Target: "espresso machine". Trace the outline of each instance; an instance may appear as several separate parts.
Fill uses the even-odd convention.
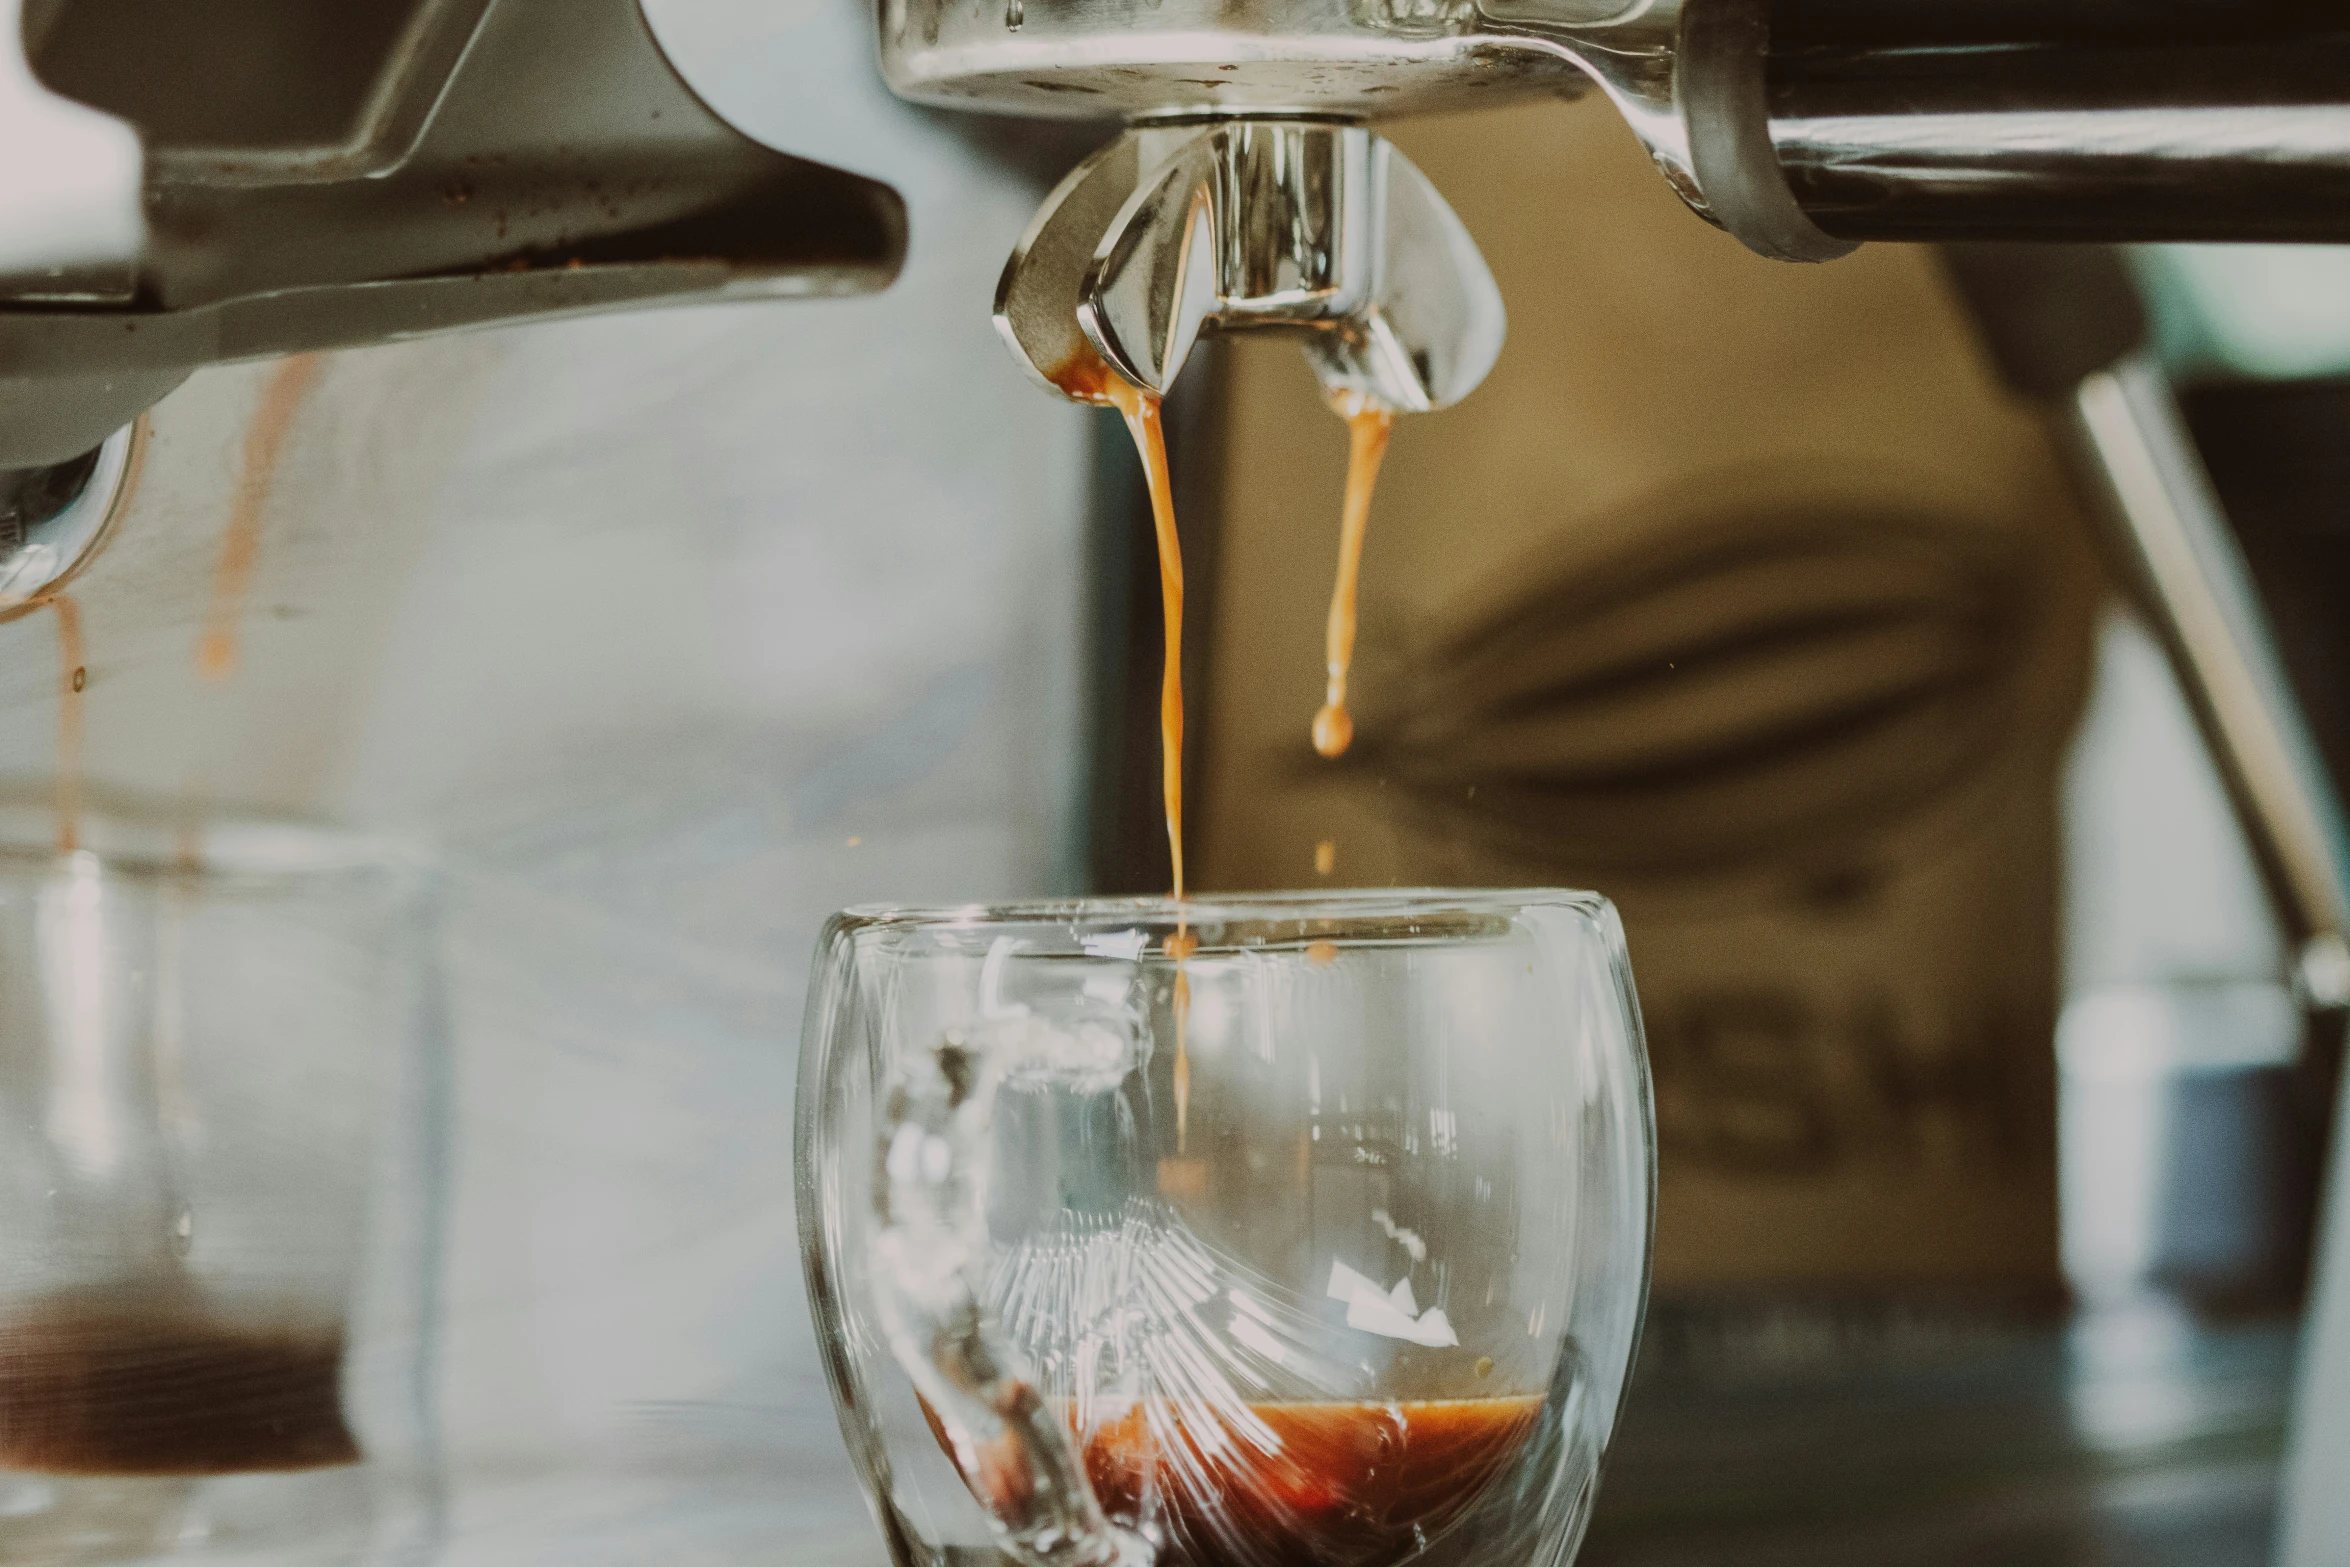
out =
[[[1168,394],[1203,334],[1261,330],[1298,336],[1325,391],[1419,413],[1465,398],[1503,350],[1503,302],[1466,229],[1375,123],[1548,95],[1608,99],[1691,209],[1764,257],[1823,263],[1869,241],[1976,243],[1986,330],[2017,387],[2062,404],[2273,883],[2312,1007],[2350,1000],[2350,863],[2339,799],[2310,742],[2162,379],[2105,295],[2007,243],[2350,239],[2350,30],[2319,4],[2064,6],[1832,0],[1286,0],[1240,9],[1192,0],[884,0],[877,19],[881,73],[900,97],[934,108],[1078,122],[1102,145],[1012,238],[1036,193],[982,161],[986,120],[938,115],[865,145],[839,127],[880,123],[856,7],[642,0],[383,0],[320,17],[267,0],[193,13],[158,0],[25,0],[0,29],[0,103],[21,127],[0,188],[11,221],[0,276],[0,453],[11,473],[10,606],[109,592],[108,557],[176,650],[193,613],[163,585],[207,558],[164,543],[202,494],[238,483],[181,415],[253,361],[361,346],[414,372],[337,415],[354,428],[432,401],[468,375],[533,396],[608,359],[707,416],[652,326],[580,321],[533,381],[496,382],[468,344],[380,347],[477,328],[675,305],[850,298],[920,266],[926,201],[952,245],[1008,248],[994,315],[1016,368],[1077,401],[1099,401],[1102,373]],[[390,670],[442,683],[350,746],[343,784],[284,803],[403,822],[472,787],[508,806],[460,817],[457,838],[493,864],[460,894],[477,991],[460,991],[457,1051],[474,1049],[472,1166],[498,1189],[463,1210],[456,1360],[491,1393],[451,1395],[457,1460],[500,1478],[537,1472],[488,1411],[501,1400],[568,1418],[631,1314],[590,1302],[518,1326],[517,1252],[590,1254],[597,1216],[708,1294],[775,1286],[750,1253],[789,1253],[785,1197],[682,1253],[622,1175],[693,1202],[773,1174],[747,1124],[697,1150],[721,1182],[610,1133],[637,1094],[620,1082],[566,1100],[578,1137],[533,1163],[497,1146],[550,1063],[579,1063],[713,1104],[775,1075],[747,1046],[686,1070],[614,1042],[647,993],[614,981],[568,996],[515,954],[560,948],[576,969],[662,963],[650,988],[733,1044],[788,1025],[791,1005],[748,969],[806,945],[794,923],[769,948],[660,946],[713,916],[646,908],[690,893],[755,923],[758,899],[718,867],[787,873],[814,907],[867,897],[886,841],[848,800],[919,775],[909,820],[985,778],[1017,830],[901,842],[892,875],[964,862],[981,891],[1072,881],[1061,822],[1077,786],[1010,755],[1063,720],[990,696],[1003,668],[776,636],[727,649],[743,680],[724,719],[755,740],[679,752],[681,763],[750,775],[813,748],[855,758],[749,807],[795,822],[770,840],[721,811],[652,823],[624,791],[578,794],[559,834],[514,820],[542,776],[517,763],[404,783],[401,749],[468,721],[448,693],[501,666],[630,689],[626,663],[545,661],[486,632],[437,664],[435,627],[467,609],[454,578],[407,560],[434,587],[369,621]],[[657,398],[613,404],[590,453],[563,442],[564,401],[534,421],[490,395],[504,438],[471,450],[463,503],[440,503],[433,545],[485,551],[507,605],[532,561],[575,567],[597,617],[695,615],[644,515],[600,526],[592,484],[526,497],[511,451],[587,472],[645,430],[681,441]],[[659,1377],[607,1379],[629,1414],[568,1451],[592,1484],[612,1452],[654,1456],[626,1483],[670,1506],[694,1464],[804,1470],[806,1503],[839,1471],[811,1359],[761,1342],[759,1375],[732,1378],[671,1346]],[[838,571],[905,590],[908,643],[930,615],[992,650],[1073,630],[1074,610],[1024,602],[1021,627],[953,618],[971,579],[1028,592],[1068,539],[1021,533],[1014,556],[893,544]],[[838,329],[742,355],[727,386],[836,384],[893,295]],[[948,453],[953,464],[1074,463],[1083,447],[1041,398]],[[470,720],[481,754],[532,745],[658,750],[671,731],[538,728],[520,700]],[[853,529],[741,507],[793,541],[761,583],[831,563]],[[2343,1383],[2330,1338],[2310,1360],[2305,1470],[2322,1470]],[[729,77],[730,28],[813,104],[854,99],[831,124]],[[796,662],[868,704],[808,701],[785,738],[754,728]],[[168,730],[177,698],[98,661],[94,690]],[[631,1270],[540,1262],[565,1291],[636,1300]],[[452,1505],[453,1527],[513,1540],[532,1501]],[[705,1304],[645,1319],[719,1340],[750,1305]],[[906,379],[985,373],[930,348],[876,360]],[[700,883],[643,874],[631,854],[653,841],[704,868]],[[614,1516],[567,1492],[559,1560]],[[122,741],[111,771],[155,791],[179,782]],[[974,738],[954,714],[1010,713],[1011,743]],[[511,1043],[552,1014],[574,1031],[539,1055]],[[816,389],[760,406],[784,419],[818,418]],[[733,328],[695,325],[694,355],[725,357]],[[888,493],[909,512],[951,493],[944,483]],[[385,547],[354,531],[320,536],[355,554]],[[2293,1504],[2317,1518],[2331,1497],[2313,1482]],[[499,946],[555,910],[559,932]],[[740,419],[722,427],[737,446],[769,438]],[[901,484],[868,454],[864,483]],[[976,325],[985,294],[950,299]],[[673,495],[628,492],[640,514]]]
[[[1055,190],[1004,270],[997,325],[1033,377],[1065,395],[1096,401],[1102,373],[1164,395],[1202,331],[1294,334],[1334,407],[1367,400],[1402,414],[1446,407],[1472,390],[1498,354],[1503,310],[1483,263],[1440,197],[1366,122],[1542,95],[1604,94],[1688,206],[1762,257],[1832,262],[1868,241],[1936,242],[2010,390],[2048,405],[2077,478],[2106,520],[2109,559],[2166,649],[2264,877],[2315,1038],[2337,1040],[2350,970],[2350,780],[2329,775],[2268,630],[2260,598],[2159,363],[2117,242],[2342,241],[2339,200],[2350,174],[2350,120],[2338,77],[2350,31],[2313,5],[2119,8],[1763,3],[1291,6],[1257,8],[946,6],[907,0],[882,6],[881,57],[893,89],[922,103],[1039,115],[1122,116],[1126,129]],[[2320,1326],[2304,1369],[2282,1559],[2332,1562],[2345,1529],[2318,1474],[2340,1461],[2340,1332]],[[2318,1322],[2338,1324],[2349,1230],[2336,1177]]]

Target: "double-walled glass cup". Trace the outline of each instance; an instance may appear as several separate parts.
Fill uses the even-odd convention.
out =
[[[430,986],[429,887],[418,863],[363,840],[287,825],[220,826],[195,837],[124,821],[85,820],[78,852],[54,853],[40,814],[0,822],[0,1558],[16,1564],[357,1562],[408,1548],[432,1532],[428,1354],[439,1222],[444,1092]]]
[[[804,1262],[844,1433],[898,1567],[1109,1567],[1453,1567],[1564,1563],[1580,1542],[1644,1308],[1653,1195],[1651,1110],[1638,1014],[1618,919],[1603,899],[1579,893],[1418,891],[846,912],[821,937],[803,1042],[796,1153]]]

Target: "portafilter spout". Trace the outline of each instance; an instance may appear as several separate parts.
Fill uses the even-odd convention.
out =
[[[1318,378],[1331,397],[1412,413],[1448,407],[1478,386],[1498,356],[1506,325],[1499,290],[1468,232],[1427,178],[1387,141],[1360,125],[1329,119],[1247,116],[1143,121],[1134,125],[1072,173],[1049,197],[1005,267],[994,318],[1017,357],[1047,386],[1081,401],[1101,401],[1104,371],[1156,394],[1169,390],[1202,330],[1281,330],[1300,335]]]

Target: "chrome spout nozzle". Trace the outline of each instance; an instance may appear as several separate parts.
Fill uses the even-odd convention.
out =
[[[1498,289],[1468,232],[1430,182],[1384,139],[1357,125],[1290,119],[1247,118],[1133,127],[1077,170],[1051,195],[1004,270],[995,320],[1017,356],[1045,383],[1066,395],[1093,401],[1105,372],[1157,394],[1169,389],[1202,330],[1283,329],[1304,335],[1306,353],[1328,393],[1404,411],[1429,411],[1455,403],[1479,385],[1499,353],[1507,322]]]

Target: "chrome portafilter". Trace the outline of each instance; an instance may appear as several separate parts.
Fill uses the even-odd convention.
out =
[[[1499,291],[1472,238],[1429,180],[1387,141],[1360,125],[1335,120],[1252,116],[1146,120],[1135,124],[1069,175],[1048,198],[1006,265],[996,297],[995,322],[1018,358],[1049,388],[1078,400],[1102,402],[1105,371],[1155,395],[1169,390],[1201,332],[1276,329],[1297,334],[1327,394],[1400,412],[1430,411],[1455,403],[1479,385],[1498,355],[1507,325]]]

